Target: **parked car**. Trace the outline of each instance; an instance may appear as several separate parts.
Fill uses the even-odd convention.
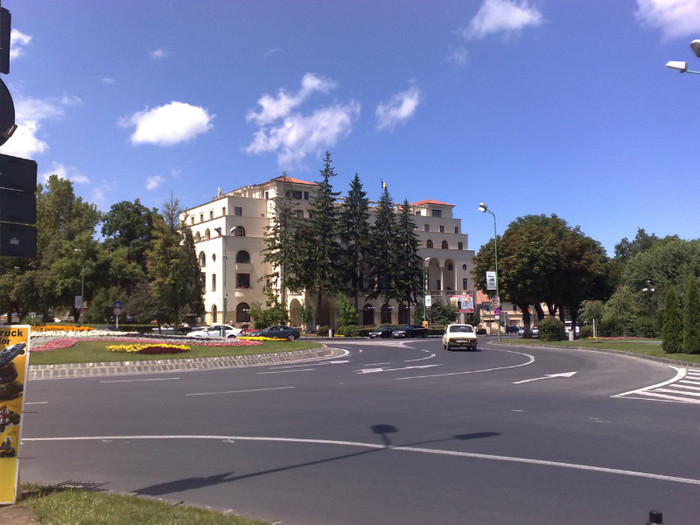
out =
[[[242,330],[229,325],[216,324],[214,325],[203,327],[198,327],[189,332],[186,336],[193,338],[235,338],[240,334]]]
[[[477,337],[475,329],[472,325],[464,324],[449,324],[445,329],[442,339],[443,348],[448,351],[457,347],[465,347],[470,350],[477,351]]]
[[[386,326],[381,326],[374,330],[370,331],[368,335],[370,339],[377,338],[388,338],[392,337],[392,332],[398,329],[398,327],[394,325],[384,325]]]
[[[420,337],[427,337],[428,333],[428,329],[423,327],[424,326],[408,324],[400,327],[392,332],[392,336],[395,338]]]
[[[258,337],[263,337],[287,339],[291,341],[300,338],[300,332],[293,327],[281,325],[274,325],[266,328],[250,335]]]

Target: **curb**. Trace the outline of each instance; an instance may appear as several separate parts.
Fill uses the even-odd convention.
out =
[[[345,355],[346,351],[330,348],[325,346],[321,348],[278,353],[186,359],[168,359],[149,361],[102,362],[90,363],[77,363],[54,365],[30,365],[28,373],[29,380],[42,380],[116,376],[210,370],[271,365],[285,363],[333,358]]]

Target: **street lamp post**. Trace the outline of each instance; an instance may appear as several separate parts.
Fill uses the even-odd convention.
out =
[[[85,259],[82,255],[83,250],[79,248],[75,248],[73,252],[81,253],[82,264],[81,275],[81,290],[80,301],[79,322],[82,316],[84,300],[84,285],[85,263]]]
[[[222,266],[222,304],[223,308],[222,317],[222,324],[226,324],[227,302],[227,297],[228,295],[226,285],[227,287],[227,261],[228,257],[227,246],[227,237],[231,234],[235,235],[239,227],[235,226],[230,229],[228,233],[223,233],[223,228],[215,228],[215,231],[222,236],[223,243]]]
[[[666,63],[666,67],[677,70],[682,73],[687,73],[700,74],[700,71],[695,71],[687,69],[687,62],[683,61],[670,61]],[[700,59],[700,39],[696,39],[691,42],[690,46],[696,56]]]
[[[424,312],[423,317],[423,324],[427,326],[427,309],[426,300],[427,292],[426,288],[428,283],[426,281],[426,264],[424,263],[429,263],[430,258],[425,258],[423,265],[423,308]]]
[[[495,213],[491,211],[485,203],[480,203],[478,210],[483,213],[487,213],[491,214],[493,218],[494,228],[494,244],[495,266],[495,273],[496,295],[498,299],[498,307],[500,307],[500,296],[498,278],[498,262],[497,241],[497,237],[496,218]],[[497,323],[498,337],[498,341],[501,342],[501,334],[500,319],[496,319]]]

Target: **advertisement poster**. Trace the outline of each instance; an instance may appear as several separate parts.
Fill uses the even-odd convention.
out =
[[[17,497],[19,465],[18,460],[24,392],[27,378],[30,334],[30,327],[22,325],[12,325],[10,326],[0,326],[0,504],[10,504],[15,502]]]
[[[466,295],[454,295],[450,296],[450,300],[453,305],[457,308],[457,313],[474,313],[474,303],[472,294],[468,294]]]

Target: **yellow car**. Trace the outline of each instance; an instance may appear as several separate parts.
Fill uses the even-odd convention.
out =
[[[470,350],[477,351],[477,338],[475,329],[472,325],[464,324],[451,324],[446,327],[442,338],[443,348],[448,351],[454,348],[461,347],[465,347]]]

